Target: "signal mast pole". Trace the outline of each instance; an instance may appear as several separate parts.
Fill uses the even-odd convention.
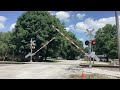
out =
[[[118,11],[115,11],[115,18],[116,22],[117,34],[117,40],[118,52],[119,65],[119,72],[120,70],[120,35],[119,22]]]
[[[91,54],[92,50],[92,38],[93,36],[92,31],[94,31],[94,29],[90,31],[91,30],[86,29],[88,33],[87,37],[88,35],[89,37],[89,43],[90,41],[89,48],[89,54]],[[90,69],[92,66],[91,59],[91,55],[89,58],[90,63],[89,64]]]

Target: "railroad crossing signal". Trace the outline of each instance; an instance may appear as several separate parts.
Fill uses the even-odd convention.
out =
[[[89,53],[90,55],[92,51],[92,40],[93,36],[92,31],[93,33],[94,29],[90,30],[86,29],[87,33],[88,32],[87,36],[89,36]],[[89,59],[90,62],[89,67],[92,67],[91,60],[91,56]],[[96,43],[94,42],[93,42],[94,45]]]
[[[85,56],[89,57],[90,55],[86,53],[85,51],[83,51],[84,50],[74,43],[72,40],[69,39],[67,36],[65,36],[62,32],[61,33],[59,29],[57,29],[53,24],[52,26],[57,31],[64,37],[76,47],[85,54]],[[87,35],[90,35],[90,41],[87,41],[87,42],[90,42],[93,35],[92,35],[92,32],[94,29],[92,31],[90,31],[90,34]],[[96,60],[99,61],[99,58],[96,55],[94,55],[95,57],[94,57]],[[90,53],[91,53],[91,47],[90,47]],[[89,32],[87,29],[88,32]],[[90,44],[92,44],[90,43]],[[90,60],[90,61],[92,61]],[[91,45],[90,45],[91,46]],[[91,64],[90,65],[91,65]]]
[[[94,44],[95,46],[96,42],[95,40],[91,40],[93,41],[91,42],[87,40],[85,41],[85,45],[90,45],[88,44],[92,43],[93,46]]]
[[[33,56],[43,48],[49,44],[49,43],[55,39],[55,37],[53,38],[42,46],[42,47],[37,50],[36,52],[32,53],[32,49],[31,47],[31,52],[30,52],[24,57],[27,58],[30,56],[31,58],[31,63],[32,61],[32,56]],[[31,39],[31,43],[32,43],[32,37]],[[35,43],[35,41],[33,41],[34,43]],[[34,45],[36,44],[33,44],[33,46]],[[32,45],[32,44],[31,44],[31,45]]]
[[[32,40],[32,37],[30,43],[31,54],[27,55],[30,56],[31,56],[30,62],[31,61],[32,62],[32,55],[33,57],[32,53],[32,49],[35,49],[36,43],[35,45],[35,40]],[[27,56],[26,55],[26,57],[27,57]]]
[[[86,29],[86,30],[88,33],[87,37],[88,36],[93,36],[92,31],[93,33],[94,29],[90,30]]]
[[[36,43],[35,45],[35,40],[32,41],[32,38],[30,42],[31,44],[31,48],[34,49],[35,49]]]

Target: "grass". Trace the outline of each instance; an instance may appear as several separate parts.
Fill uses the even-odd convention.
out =
[[[18,62],[10,61],[0,61],[0,64],[27,64],[23,62]]]
[[[56,59],[48,59],[44,62],[62,62]]]
[[[14,61],[0,61],[0,64],[26,64],[30,62],[26,62]],[[61,62],[59,60],[55,59],[47,59],[46,61],[44,60],[41,62]]]

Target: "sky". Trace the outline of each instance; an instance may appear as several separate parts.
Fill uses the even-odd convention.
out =
[[[90,30],[94,29],[93,34],[94,36],[95,34],[95,32],[99,29],[97,28],[101,28],[103,27],[107,24],[113,24],[111,25],[115,24],[115,22],[114,11],[49,11],[51,15],[55,15],[56,17],[60,19],[61,22],[64,22],[65,26],[65,29],[68,31],[72,32],[77,38],[83,42],[85,48],[85,46],[84,42],[90,38],[87,35],[86,29]],[[17,19],[21,14],[25,12],[26,11],[0,11],[0,32],[3,32],[12,31],[12,30],[14,27],[16,23]],[[120,11],[119,13],[119,19],[120,17]],[[120,20],[119,21],[120,23]]]

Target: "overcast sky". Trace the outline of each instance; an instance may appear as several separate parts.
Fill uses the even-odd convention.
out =
[[[56,15],[56,17],[60,19],[60,20],[62,20],[60,21],[65,23],[66,30],[69,31],[70,31],[75,34],[78,39],[83,41],[88,40],[88,37],[86,37],[86,32],[85,34],[86,29],[94,29],[96,30],[92,33],[95,34],[95,33],[98,29],[99,28],[100,28],[107,24],[113,24],[111,25],[115,24],[115,22],[114,11],[48,11],[52,14],[50,15]],[[3,32],[11,31],[15,24],[17,19],[21,14],[25,12],[26,11],[0,11],[0,31]],[[119,14],[120,16],[120,13]]]

